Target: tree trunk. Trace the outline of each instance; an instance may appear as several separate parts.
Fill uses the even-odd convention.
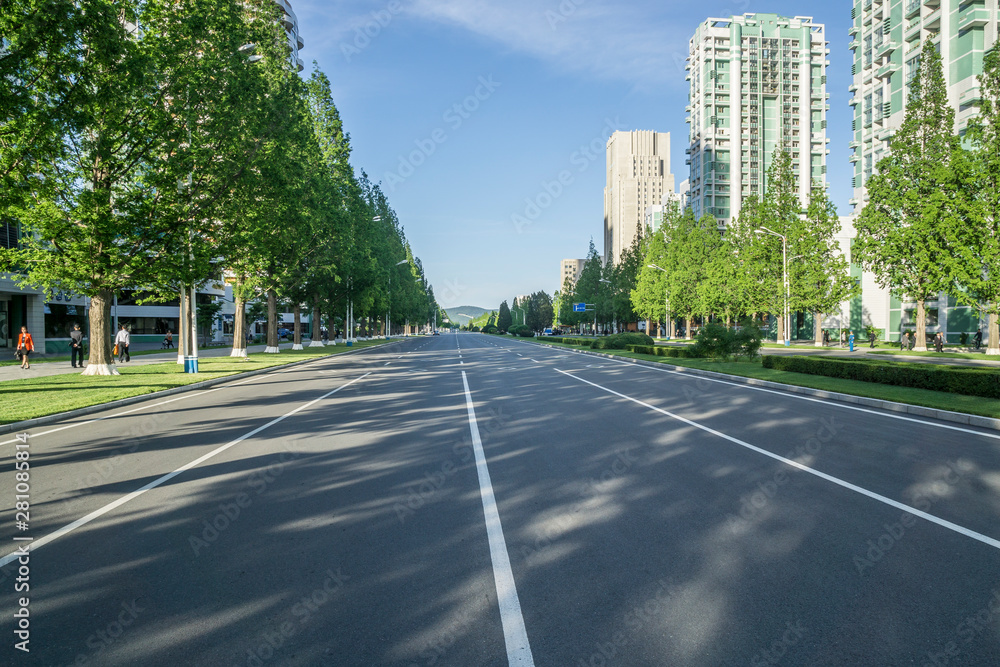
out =
[[[814,312],[814,343],[816,347],[823,347],[823,340],[822,317],[821,313],[817,312]]]
[[[1000,317],[995,313],[991,313],[988,320],[987,347],[986,354],[991,356],[1000,355]]]
[[[87,366],[81,375],[120,375],[112,362],[111,306],[113,295],[110,290],[100,290],[97,295],[91,297],[89,313],[89,339],[90,347]]]
[[[293,350],[303,350],[301,334],[301,304],[296,303],[293,310],[294,316],[293,339]]]
[[[182,287],[179,292],[179,310],[178,325],[177,348],[177,364],[183,366],[184,362],[184,351],[186,348],[186,342],[189,332],[185,325],[187,321],[186,313],[187,303],[187,291]]]
[[[312,330],[311,341],[309,347],[323,347],[321,328],[321,300],[319,296],[315,294],[313,308],[311,316],[311,326]]]
[[[780,343],[783,344],[785,339],[784,324],[784,319],[783,314],[776,317],[776,343]]]
[[[685,340],[692,340],[692,324],[693,320],[690,316],[685,319],[686,330],[685,333]]]
[[[923,298],[918,298],[917,303],[916,342],[914,349],[916,351],[927,352],[926,335],[926,315],[925,302]]]
[[[242,279],[238,276],[233,291],[235,311],[234,316],[233,339],[233,345],[230,357],[239,357],[243,358],[247,357],[246,326],[245,302],[242,296]]]
[[[336,345],[336,340],[335,335],[336,331],[335,324],[335,315],[331,312],[328,317],[328,336],[329,344]]]
[[[267,343],[265,353],[272,354],[279,353],[277,327],[277,312],[276,293],[272,288],[267,291],[267,313],[268,317],[267,324],[266,339]]]

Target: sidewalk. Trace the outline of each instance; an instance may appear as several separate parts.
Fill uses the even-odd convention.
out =
[[[18,365],[0,366],[0,382],[21,379],[42,377],[75,373],[81,373],[81,368],[73,369],[69,361],[45,362],[40,363],[33,361],[29,370],[23,370]],[[126,369],[131,366],[137,366],[161,363],[168,361],[176,361],[178,352],[174,349],[155,354],[132,356],[131,361],[118,366],[122,369]],[[199,350],[198,354],[199,358],[216,357],[228,357],[232,351],[230,347]],[[255,345],[248,348],[248,352],[261,352],[265,349],[265,345]],[[292,347],[292,342],[284,342],[279,345],[279,349],[286,350]]]

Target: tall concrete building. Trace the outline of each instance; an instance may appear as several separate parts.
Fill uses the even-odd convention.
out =
[[[670,170],[670,133],[640,130],[631,132],[617,131],[612,134],[607,143],[607,177],[604,195],[604,261],[617,263],[623,251],[630,247],[644,223],[644,215],[647,207],[660,203],[664,194],[674,190],[674,178]]]
[[[854,0],[851,11],[850,48],[853,53],[853,77],[851,105],[854,109],[852,155],[854,195],[850,202],[858,215],[868,201],[866,185],[880,159],[888,153],[890,139],[903,122],[910,83],[918,70],[922,43],[928,39],[933,41],[941,55],[949,102],[956,113],[954,131],[963,135],[971,118],[977,114],[981,95],[977,76],[981,73],[984,53],[998,41],[998,0]],[[887,338],[897,340],[901,331],[914,329],[916,304],[909,296],[894,294],[878,285],[873,275],[853,267],[852,271],[862,284],[862,296],[852,308],[852,326],[871,325],[883,330]],[[926,302],[929,333],[941,332],[948,342],[957,343],[963,333],[971,333],[982,325],[974,309],[958,304],[954,298],[943,293]]]
[[[828,94],[826,85],[827,49],[824,24],[815,23],[811,17],[784,17],[774,14],[748,14],[726,18],[709,18],[698,27],[690,41],[686,69],[690,87],[687,123],[690,129],[688,156],[690,189],[688,201],[696,216],[713,215],[724,226],[738,217],[742,201],[751,195],[762,196],[766,188],[766,174],[775,152],[782,148],[790,152],[797,177],[800,200],[806,205],[812,184],[826,185],[826,175]]]
[[[291,50],[291,60],[296,69],[301,72],[304,68],[304,64],[302,60],[299,56],[299,52],[304,46],[304,42],[299,31],[299,27],[297,17],[291,6],[290,0],[275,0],[276,4],[281,8],[282,12],[281,23],[286,32]]]
[[[850,145],[855,151],[851,158],[854,168],[854,196],[851,202],[857,214],[867,201],[866,184],[879,160],[887,153],[889,140],[903,122],[910,82],[918,70],[921,45],[927,38],[934,41],[942,57],[949,102],[956,113],[956,131],[963,134],[970,118],[978,112],[980,93],[977,77],[982,71],[983,53],[996,43],[998,35],[998,0],[855,0],[851,11],[853,22],[850,30],[854,80],[850,90],[853,94],[850,104],[854,107],[853,137]]]
[[[587,259],[563,259],[560,264],[560,276],[557,289],[562,290],[564,284],[567,279],[574,285],[575,285],[583,268],[586,263]]]

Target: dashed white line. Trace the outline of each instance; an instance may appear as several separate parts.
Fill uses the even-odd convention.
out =
[[[683,417],[595,383],[584,379],[562,370],[556,369],[559,373],[649,409],[753,451],[872,499],[916,516],[997,549],[1000,549],[1000,540],[995,539],[912,507],[817,470],[790,459],[781,456]]]
[[[146,492],[159,486],[180,474],[197,466],[247,439],[304,410],[372,374],[366,373],[309,402],[304,404],[293,410],[280,416],[232,441],[223,445],[130,493],[41,538],[30,543],[29,551],[33,552],[37,549],[85,525],[111,511],[133,500]],[[0,559],[0,568],[19,558],[18,552],[14,552]]]
[[[509,664],[530,667],[534,666],[533,658],[528,639],[500,519],[480,436],[466,373],[462,370],[462,376],[473,445],[490,550],[501,618]]]

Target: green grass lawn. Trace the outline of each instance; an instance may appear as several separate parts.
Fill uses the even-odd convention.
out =
[[[759,358],[755,361],[729,362],[706,359],[665,358],[619,350],[600,350],[601,353],[677,366],[687,367],[738,376],[766,380],[780,383],[926,407],[996,418],[1000,418],[1000,400],[983,398],[928,390],[887,385],[783,371],[763,368]],[[549,342],[543,342],[547,345],[572,350],[580,347]]]
[[[385,341],[357,341],[353,347],[342,346],[319,348],[307,348],[300,351],[284,350],[279,354],[254,353],[249,356],[250,361],[228,357],[204,357],[199,360],[199,374],[188,374],[174,361],[127,368],[119,376],[85,376],[75,373],[37,378],[0,381],[0,404],[3,408],[0,418],[0,424],[6,424],[91,406],[125,398],[144,395],[220,377],[343,353],[349,350],[382,345]]]
[[[37,357],[32,354],[30,364],[62,362],[70,362],[72,358],[68,355]],[[160,349],[145,350],[132,352],[129,355],[133,357],[155,354],[162,354],[168,352],[176,352],[176,348],[168,350]],[[0,361],[0,367],[15,365],[20,365],[21,362],[16,359],[12,358],[9,360]],[[205,350],[225,348],[232,348],[230,344],[225,345],[207,346],[200,346],[198,350]],[[13,357],[13,348],[10,355]]]

